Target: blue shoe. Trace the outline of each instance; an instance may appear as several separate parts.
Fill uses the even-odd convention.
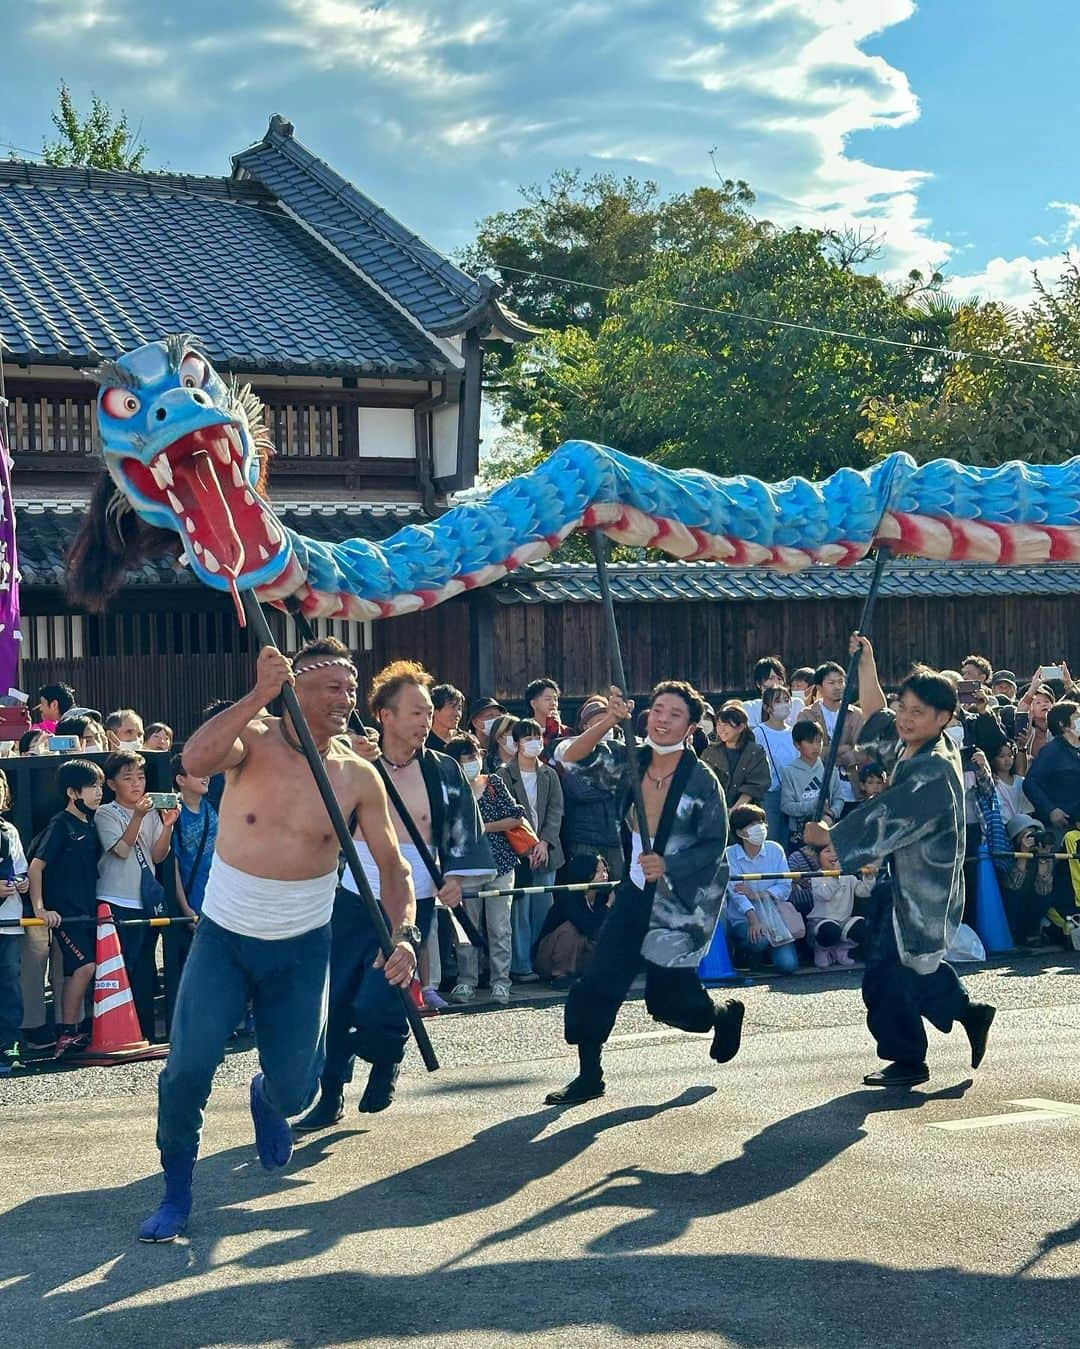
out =
[[[263,1072],[258,1072],[252,1079],[250,1087],[250,1103],[255,1132],[256,1146],[261,1163],[266,1170],[270,1171],[284,1167],[290,1159],[293,1151],[293,1136],[287,1119],[271,1107],[265,1099]]]
[[[172,1155],[168,1157],[162,1154],[161,1160],[165,1178],[165,1194],[157,1210],[141,1225],[138,1235],[140,1241],[147,1243],[167,1243],[175,1240],[184,1231],[192,1206],[192,1177],[197,1153]]]

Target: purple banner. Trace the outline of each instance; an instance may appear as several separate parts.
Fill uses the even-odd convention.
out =
[[[19,576],[16,539],[14,505],[11,488],[11,459],[0,431],[0,546],[0,696],[6,695],[9,688],[17,685],[21,636],[20,629]]]

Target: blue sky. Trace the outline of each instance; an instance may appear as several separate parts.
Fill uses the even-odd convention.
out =
[[[155,168],[225,175],[230,155],[261,136],[272,112],[292,119],[298,138],[432,242],[447,251],[466,243],[479,216],[516,204],[516,188],[568,165],[655,178],[666,191],[710,181],[712,147],[721,173],[747,179],[758,193],[760,211],[783,223],[872,224],[888,242],[882,266],[900,275],[910,267],[942,266],[957,290],[1024,302],[1033,265],[1050,280],[1080,228],[1074,106],[1080,11],[1073,0],[924,0],[739,0],[258,0],[187,0],[180,5],[132,0],[25,0],[5,7],[5,99],[0,114],[0,141],[38,153],[62,77],[82,102],[92,89],[140,124]]]

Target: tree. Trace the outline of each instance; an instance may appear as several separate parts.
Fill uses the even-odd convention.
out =
[[[42,154],[45,163],[54,166],[79,166],[103,169],[136,171],[140,169],[148,151],[137,132],[133,132],[123,111],[116,117],[104,101],[92,92],[90,113],[81,117],[67,84],[61,81],[58,91],[58,107],[50,115],[58,134],[57,140],[44,143]]]
[[[517,352],[504,375],[500,393],[505,421],[522,427],[548,450],[565,437],[587,437],[678,467],[700,467],[720,474],[747,473],[772,481],[795,473],[818,478],[843,466],[868,463],[875,449],[856,438],[866,402],[891,395],[906,401],[922,397],[940,377],[940,361],[903,343],[939,344],[944,331],[929,305],[912,305],[874,276],[861,275],[831,254],[834,241],[821,231],[779,230],[759,224],[690,250],[657,250],[641,280],[612,294],[595,335],[582,325],[544,334]],[[901,345],[874,344],[841,334],[869,334]]]
[[[1012,460],[1040,463],[1058,463],[1080,453],[1080,271],[1071,259],[1057,283],[1049,289],[1036,277],[1036,301],[1020,314],[998,303],[968,302],[943,311],[945,345],[952,351],[936,387],[906,398],[897,393],[872,399],[866,406],[859,441],[875,458],[896,450],[905,450],[921,461],[944,457],[975,465],[993,465]]]

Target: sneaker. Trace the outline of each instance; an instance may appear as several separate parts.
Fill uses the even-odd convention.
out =
[[[830,948],[820,947],[814,947],[813,959],[815,967],[821,969],[828,968],[831,963]]]
[[[425,1007],[438,1011],[445,1009],[449,1005],[446,1000],[441,997],[437,990],[430,986],[423,989],[423,1000]]]
[[[55,1030],[47,1025],[35,1028],[25,1029],[21,1032],[21,1037],[24,1048],[28,1050],[48,1050],[55,1047],[57,1039]]]
[[[491,1001],[500,1005],[505,1006],[509,1003],[511,992],[511,987],[508,980],[496,980],[492,982],[490,997]]]
[[[865,1075],[863,1081],[866,1086],[890,1087],[894,1086],[903,1087],[917,1085],[930,1079],[930,1071],[925,1063],[911,1063],[893,1062],[883,1069]]]
[[[511,980],[515,983],[525,984],[539,982],[540,976],[532,970],[524,973],[519,973],[511,972]]]
[[[53,1059],[57,1060],[63,1057],[67,1052],[84,1047],[86,1042],[84,1038],[78,1031],[70,1032],[65,1031],[60,1033],[57,1037],[55,1048],[53,1054]]]
[[[466,1004],[470,1002],[475,998],[476,990],[475,986],[466,982],[460,982],[455,986],[450,995],[450,1002],[453,1004]]]

